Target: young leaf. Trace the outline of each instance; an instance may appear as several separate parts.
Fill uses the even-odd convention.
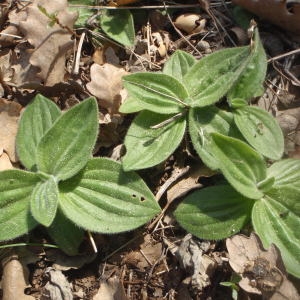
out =
[[[38,222],[47,227],[52,223],[55,216],[58,204],[58,187],[54,177],[50,175],[47,180],[41,181],[35,186],[31,195],[30,202],[30,209],[33,216]]]
[[[144,110],[144,108],[142,104],[139,100],[132,97],[127,97],[125,101],[122,104],[119,109],[119,112],[122,113],[128,114],[131,113],[140,112],[138,111]]]
[[[257,184],[266,178],[266,166],[262,156],[245,143],[237,139],[229,137],[216,133],[211,133],[212,138],[211,149],[212,153],[218,161],[219,168],[225,177],[229,182],[238,192],[251,199],[260,199],[264,194],[258,189]]]
[[[131,170],[144,169],[158,164],[165,160],[173,153],[180,143],[184,135],[186,126],[185,116],[171,122],[156,129],[150,127],[161,123],[170,118],[170,115],[163,115],[154,113],[147,111],[142,111],[133,121],[126,135],[124,143],[126,147],[126,153],[122,160],[123,168],[127,171]]]
[[[300,278],[300,232],[298,229],[300,228],[300,208],[299,204],[300,194],[300,190],[295,188],[292,185],[268,191],[266,196],[262,199],[256,202],[253,208],[252,215],[252,220],[254,228],[262,240],[265,248],[269,247],[271,243],[274,243],[279,249],[288,272],[297,277]]]
[[[218,101],[221,97],[225,95],[235,82],[246,67],[248,63],[250,53],[250,49],[249,45],[244,47],[239,47],[217,51],[212,54],[200,59],[200,61],[191,67],[183,78],[183,82],[189,94],[189,98],[185,101],[192,107],[201,107],[210,105]]]
[[[53,124],[56,119],[61,115],[60,109],[51,101],[42,95],[38,94],[30,104],[26,106],[26,108],[21,117],[19,124],[18,132],[16,138],[17,152],[21,162],[29,170],[34,170],[36,167],[36,154],[38,145],[41,139],[44,135],[50,128]]]
[[[134,45],[135,37],[135,33],[133,19],[132,15],[130,11],[125,9],[123,10],[104,10],[101,15],[100,22],[101,29],[112,39],[125,46],[131,47]]]
[[[287,186],[285,185],[290,185],[296,188],[300,189],[300,160],[298,159],[285,159],[280,161],[276,162],[268,168],[267,173],[268,177],[274,177],[275,179],[274,187],[278,187],[276,188]]]
[[[276,160],[280,159],[282,157],[284,149],[284,139],[283,134],[280,127],[274,118],[267,112],[257,107],[249,106],[244,106],[234,111],[234,120],[238,128],[250,145],[256,149],[260,153],[266,157]]]
[[[56,120],[56,121],[43,137],[38,145],[37,156],[37,163],[39,171],[55,176],[59,180],[64,180],[69,178],[76,174],[79,170],[83,168],[92,155],[92,150],[97,137],[98,127],[98,113],[96,100],[94,98],[90,98],[73,107]]]
[[[251,211],[254,201],[246,198],[237,192],[229,185],[221,185],[206,188],[196,191],[185,198],[180,204],[174,213],[176,219],[184,229],[200,238],[207,239],[223,239],[239,232],[250,219]]]
[[[57,213],[53,222],[47,230],[52,239],[56,242],[60,249],[69,255],[74,255],[78,254],[78,249],[83,239],[84,231],[77,226],[72,222],[66,218],[66,217],[58,207]]]
[[[179,50],[177,50],[167,61],[164,66],[163,71],[164,74],[169,75],[175,78],[179,81],[182,82],[183,78],[185,75],[193,65],[197,62],[195,58],[190,54],[186,52]]]
[[[207,106],[209,107],[196,108],[192,108],[189,110],[188,123],[189,132],[194,147],[197,153],[201,159],[207,166],[213,170],[218,169],[218,163],[214,156],[211,154],[210,133],[216,132],[224,135],[228,135],[236,137],[239,133],[233,122],[233,116],[231,113],[221,110],[214,106]]]
[[[114,233],[131,230],[140,226],[148,221],[158,213],[160,209],[153,195],[141,178],[135,172],[124,172],[120,163],[104,158],[96,158],[90,160],[84,170],[74,177],[66,181],[60,183],[59,187],[60,191],[59,199],[61,208],[63,212],[72,222],[85,229],[96,232],[109,233]]]
[[[131,97],[139,101],[141,106],[145,109],[151,111],[163,114],[168,114],[177,113],[183,111],[185,106],[184,101],[188,96],[187,92],[183,85],[173,77],[164,74],[158,73],[135,73],[135,74],[124,76],[123,75],[124,85],[128,92]]]
[[[7,240],[15,238],[28,232],[35,227],[37,223],[32,216],[30,212],[30,196],[34,187],[40,180],[36,174],[20,170],[8,170],[0,172],[0,207],[1,211],[0,218],[0,240]]]
[[[264,90],[263,85],[264,80],[266,75],[267,65],[267,58],[262,44],[259,37],[258,31],[256,28],[255,32],[254,39],[251,46],[251,52],[249,61],[247,66],[241,75],[228,94],[228,99],[241,98],[247,100],[252,98],[257,97],[262,95]]]

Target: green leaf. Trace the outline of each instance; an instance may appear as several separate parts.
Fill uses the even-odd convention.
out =
[[[30,204],[31,213],[36,220],[43,225],[47,227],[52,223],[54,218],[56,214],[58,203],[58,187],[54,177],[50,175],[47,180],[41,181],[36,185],[31,195]]]
[[[30,212],[30,196],[34,187],[40,180],[36,174],[20,170],[8,170],[0,172],[0,207],[1,211],[0,218],[0,240],[6,240],[13,239],[26,233],[27,233],[37,225],[37,223],[32,216]]]
[[[56,242],[60,249],[69,255],[74,255],[78,254],[78,249],[83,239],[84,235],[84,231],[69,220],[66,217],[58,207],[57,213],[53,222],[47,230],[52,239]]]
[[[275,118],[274,118],[267,112],[257,107],[249,106],[244,106],[234,111],[234,120],[237,126],[242,134],[249,144],[259,152],[266,157],[274,160],[278,160],[282,157],[284,149],[284,139],[282,131]]]
[[[251,211],[254,201],[246,198],[240,194],[236,192],[233,188],[228,185],[221,185],[206,188],[196,191],[185,198],[178,207],[175,212],[175,218],[184,229],[200,238],[207,239],[223,239],[239,232],[250,219]]]
[[[86,26],[86,24],[89,18],[92,16],[93,12],[90,8],[84,8],[84,6],[91,6],[95,4],[95,1],[93,0],[68,0],[68,10],[77,12],[78,13],[78,17],[75,24],[77,28],[78,27],[82,27]],[[77,7],[80,6],[82,7]]]
[[[213,170],[218,169],[218,162],[212,154],[211,151],[211,143],[208,141],[211,139],[210,134],[216,132],[225,135],[235,136],[234,137],[238,136],[238,131],[233,121],[233,116],[231,113],[221,110],[214,106],[207,106],[209,107],[197,108],[191,108],[189,111],[188,124],[189,132],[194,147],[197,153],[201,159],[207,166]]]
[[[240,75],[246,67],[250,56],[250,46],[239,47],[217,51],[212,54],[200,59],[200,61],[191,67],[183,79],[184,84],[189,93],[190,98],[185,101],[193,107],[201,107],[210,105],[216,102],[225,95],[237,80]]]
[[[297,277],[300,278],[300,229],[300,189],[297,189],[291,186],[270,190],[264,198],[255,203],[252,213],[252,221],[255,230],[261,238],[265,248],[269,247],[271,243],[274,243],[279,249],[288,272]]]
[[[96,100],[93,98],[88,98],[81,103],[73,107],[56,120],[56,121],[43,137],[38,145],[37,158],[38,170],[42,172],[55,176],[59,180],[64,180],[70,178],[83,168],[92,155],[92,150],[97,138],[98,130],[98,113]]]
[[[182,82],[183,78],[185,75],[193,65],[197,62],[195,58],[190,54],[186,52],[179,50],[177,50],[167,61],[164,66],[163,71],[164,74],[172,76],[178,80],[178,81]]]
[[[18,131],[16,139],[17,151],[19,158],[23,165],[29,170],[34,170],[36,167],[36,154],[38,145],[41,139],[44,135],[51,127],[56,119],[61,115],[61,112],[57,106],[51,101],[43,96],[38,94],[31,103],[27,106],[20,119]]]
[[[119,109],[120,114],[121,113],[125,113],[126,114],[138,112],[145,109],[144,108],[143,105],[139,100],[132,97],[127,97],[125,101],[122,104]]]
[[[123,168],[127,171],[131,170],[144,169],[158,164],[165,160],[173,153],[180,143],[184,135],[186,126],[186,122],[184,117],[179,118],[159,128],[155,129],[150,127],[161,123],[170,118],[170,116],[158,114],[147,111],[142,111],[133,121],[126,135],[124,143],[126,147],[126,153],[122,160]]]
[[[104,10],[101,15],[100,22],[101,29],[112,39],[121,44],[125,46],[131,47],[134,45],[135,37],[135,33],[133,19],[132,15],[130,11],[125,9],[123,10]]]
[[[184,99],[188,97],[187,92],[182,84],[173,77],[164,74],[158,73],[135,73],[135,74],[124,76],[123,75],[124,85],[128,92],[130,97],[139,100],[140,104],[144,109],[155,112],[163,114],[168,114],[177,113],[183,111],[185,106]]]
[[[219,167],[225,177],[228,181],[238,192],[251,199],[260,199],[264,194],[258,189],[257,184],[266,178],[266,166],[262,156],[245,143],[237,139],[229,137],[216,133],[212,133],[212,142],[211,147],[212,153],[218,161]]]
[[[296,188],[300,189],[300,160],[298,159],[285,159],[280,161],[276,162],[268,168],[267,173],[268,177],[274,177],[275,179],[274,187],[283,187],[287,185],[290,185]]]
[[[241,98],[247,100],[252,98],[257,97],[262,95],[264,91],[263,84],[266,75],[267,67],[267,58],[262,44],[259,37],[258,31],[256,28],[254,40],[251,45],[251,53],[249,61],[247,66],[241,75],[228,94],[228,99]]]
[[[84,229],[96,232],[109,233],[116,233],[131,230],[140,226],[148,221],[158,213],[160,209],[153,195],[141,178],[135,172],[123,172],[121,164],[105,158],[96,158],[90,160],[84,170],[74,177],[59,184],[60,191],[60,206],[64,214],[73,222]]]

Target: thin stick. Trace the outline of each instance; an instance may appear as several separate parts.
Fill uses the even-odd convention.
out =
[[[93,249],[95,253],[98,253],[98,250],[93,237],[91,233],[89,232],[91,231],[87,231],[89,238],[90,241]]]
[[[73,69],[73,74],[77,74],[76,75],[79,73],[79,69],[81,53],[84,39],[86,34],[84,31],[81,35],[78,45],[77,50],[75,61],[74,70]]]
[[[278,60],[285,57],[300,53],[300,48],[293,50],[289,52],[279,55],[269,59],[268,62],[268,63],[270,62],[274,62],[272,61]]]

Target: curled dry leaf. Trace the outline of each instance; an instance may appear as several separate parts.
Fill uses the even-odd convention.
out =
[[[300,36],[300,3],[295,1],[281,0],[266,0],[262,1],[252,0],[233,0],[232,3],[239,5],[262,18],[267,20],[272,23],[290,31]],[[287,9],[287,5],[290,1],[291,9]]]
[[[106,282],[104,280],[101,284],[99,289],[97,293],[93,298],[93,300],[127,300],[127,299],[124,288],[122,284],[119,279],[115,276],[111,278]]]
[[[90,72],[91,78],[91,82],[87,83],[87,88],[90,93],[98,98],[100,106],[107,109],[111,114],[118,112],[118,110],[122,100],[121,92],[122,88],[122,77],[128,73],[123,69],[115,66],[111,64],[106,63],[101,66],[97,64],[92,64]]]
[[[13,169],[13,166],[10,160],[8,155],[0,149],[0,171],[11,169]]]
[[[286,299],[295,300],[300,298],[297,291],[292,284],[287,278],[286,271],[278,248],[272,244],[267,251],[264,249],[261,241],[256,234],[252,233],[250,237],[247,237],[243,235],[236,235],[226,240],[226,244],[229,255],[229,263],[233,270],[241,276],[242,278],[239,284],[241,288],[248,292],[263,295],[263,298],[277,300]]]
[[[77,13],[70,12],[67,10],[68,2],[67,0],[55,0],[51,1],[43,0],[35,0],[32,4],[27,7],[27,20],[20,22],[20,29],[24,32],[25,37],[34,48],[30,58],[30,63],[34,66],[39,67],[40,71],[39,75],[46,85],[51,86],[59,82],[63,81],[65,73],[66,52],[73,46],[72,35],[66,28],[72,29],[77,17]],[[45,10],[48,15],[54,14],[59,21],[61,26],[55,23],[53,26],[50,26],[51,19],[40,11],[39,7]]]
[[[28,279],[28,272],[27,268],[23,266],[23,265],[16,255],[11,255],[13,256],[8,257],[2,262],[3,268],[2,286],[3,294],[3,300],[10,300],[14,299],[23,300],[34,300],[35,298],[31,296],[24,294],[25,288],[29,286]]]
[[[198,33],[203,32],[206,24],[206,19],[202,18],[201,19],[201,15],[190,13],[186,13],[179,16],[174,23],[177,28],[184,31],[188,34]]]
[[[9,157],[12,162],[17,162],[17,158],[15,150],[15,140],[17,132],[18,126],[18,122],[22,106],[16,102],[4,100],[5,99],[0,99],[0,148],[3,148],[6,153],[7,153]]]

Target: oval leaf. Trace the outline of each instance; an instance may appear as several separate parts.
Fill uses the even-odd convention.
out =
[[[287,159],[276,162],[268,168],[267,173],[268,177],[274,177],[275,179],[274,187],[283,187],[287,185],[291,185],[296,188],[300,189],[300,160],[298,159]]]
[[[225,135],[238,136],[238,131],[234,124],[232,114],[219,109],[213,105],[208,107],[198,108],[191,108],[189,111],[189,115],[188,124],[189,132],[194,147],[197,153],[201,159],[207,166],[213,170],[218,169],[218,165],[217,161],[210,151],[211,144],[209,141],[210,137],[210,133],[216,132]]]
[[[16,138],[17,152],[21,162],[28,170],[32,170],[36,169],[36,165],[37,163],[36,158],[37,148],[39,143],[41,139],[44,135],[51,127],[56,119],[61,115],[60,109],[51,101],[42,95],[38,94],[30,104],[26,106],[26,108],[21,117],[19,124],[18,132]]]
[[[251,52],[249,62],[245,69],[239,78],[230,91],[227,96],[229,99],[240,98],[247,100],[252,98],[257,97],[262,95],[264,90],[263,85],[264,80],[266,75],[267,67],[267,58],[262,44],[259,37],[258,31],[256,28],[254,40],[251,45]]]
[[[20,170],[8,170],[0,172],[0,207],[1,211],[0,218],[0,240],[6,240],[13,239],[26,233],[27,233],[38,224],[31,215],[30,210],[30,196],[35,186],[40,180],[36,174],[27,172]]]
[[[124,10],[103,10],[101,15],[100,22],[101,29],[112,39],[121,44],[125,46],[131,47],[134,45],[135,37],[135,33],[133,19],[131,12],[128,10],[122,9]]]
[[[300,231],[298,230],[300,227],[300,207],[299,203],[300,195],[300,190],[292,187],[287,187],[283,188],[270,190],[264,198],[255,203],[252,213],[252,220],[254,228],[262,240],[265,247],[269,247],[271,243],[274,243],[279,249],[288,272],[297,277],[300,278]]]
[[[47,180],[39,182],[35,187],[32,193],[30,201],[31,207],[30,205],[31,212],[33,216],[38,222],[47,227],[51,224],[56,214],[58,203],[58,187],[54,177],[50,176]]]
[[[139,101],[141,106],[145,109],[155,112],[163,114],[168,114],[177,113],[183,111],[185,106],[184,101],[188,96],[187,92],[182,84],[174,78],[168,75],[157,73],[135,73],[135,74],[124,76],[123,75],[124,85],[128,92],[129,96]]]
[[[142,104],[139,100],[132,97],[127,97],[126,99],[119,108],[119,112],[121,113],[125,113],[126,114],[138,112],[142,110],[144,110],[144,108]]]
[[[58,209],[54,220],[50,227],[49,226],[47,230],[52,239],[56,242],[60,249],[69,255],[74,255],[78,254],[78,249],[83,239],[84,235],[84,231],[72,222],[64,215],[60,209]]]
[[[135,172],[123,172],[121,164],[111,160],[103,158],[96,158],[89,161],[86,168],[75,177],[59,184],[60,191],[60,206],[63,212],[72,222],[85,229],[96,232],[109,233],[116,233],[131,230],[140,226],[148,221],[158,213],[160,209],[153,195],[141,178]]]
[[[96,140],[98,131],[98,113],[96,100],[93,97],[85,100],[81,103],[73,107],[61,116],[44,136],[41,140],[38,147],[37,156],[38,170],[44,173],[53,175],[59,180],[64,180],[76,174],[79,170],[83,168],[92,155],[92,150]]]
[[[126,148],[126,153],[122,160],[124,170],[132,170],[143,169],[157,165],[168,158],[173,153],[180,143],[184,135],[186,126],[186,122],[184,116],[158,128],[154,129],[150,127],[161,123],[169,119],[169,115],[156,114],[148,111],[142,111],[133,121],[126,135],[124,143]]]
[[[258,189],[257,184],[266,178],[266,166],[262,156],[245,143],[237,139],[225,136],[217,133],[213,133],[211,147],[212,153],[218,161],[219,167],[225,177],[232,186],[239,192],[248,198],[253,199],[260,199],[264,194]]]
[[[163,73],[172,76],[178,80],[178,81],[182,82],[183,78],[185,75],[193,65],[197,62],[195,58],[190,54],[186,52],[179,50],[177,50],[167,61],[164,66],[163,71]]]
[[[275,118],[274,118],[267,112],[257,107],[244,106],[234,111],[234,121],[248,143],[264,156],[271,159],[277,160],[281,158],[283,154],[284,148],[284,139],[282,131]]]
[[[227,185],[223,185],[219,186],[215,186],[202,189],[191,194],[182,201],[175,212],[175,218],[184,229],[200,238],[212,240],[219,239],[223,239],[239,232],[250,219],[251,211],[254,201],[246,198],[237,192],[231,187]]]
[[[193,107],[201,107],[210,105],[216,102],[228,92],[228,91],[237,80],[240,75],[246,67],[249,59],[250,51],[250,46],[239,47],[217,51],[212,54],[200,59],[200,61],[191,67],[183,79],[184,84],[189,94],[190,98],[186,102]]]

